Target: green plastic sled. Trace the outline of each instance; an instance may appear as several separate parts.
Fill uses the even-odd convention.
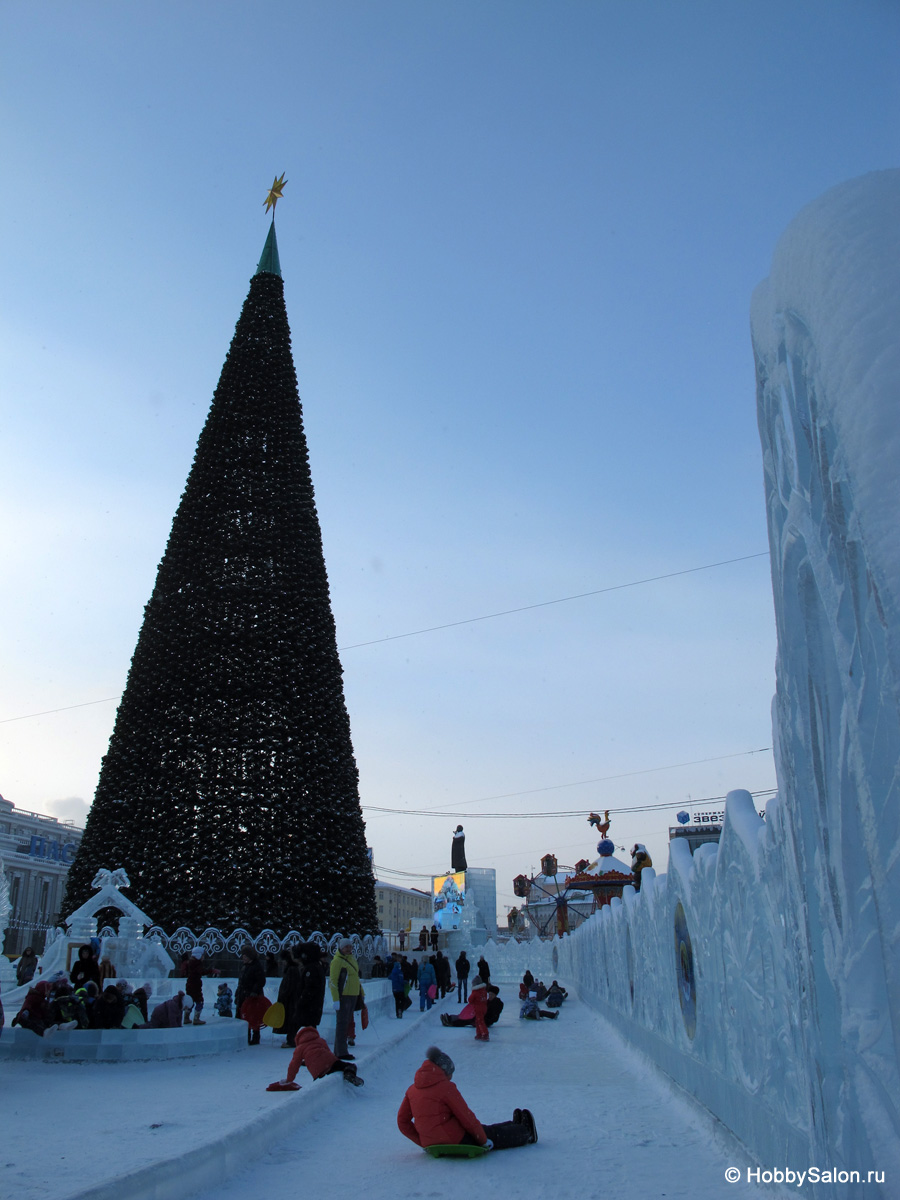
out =
[[[435,1144],[425,1148],[427,1154],[435,1158],[447,1157],[466,1158],[476,1158],[485,1155],[488,1151],[486,1146],[462,1144]]]

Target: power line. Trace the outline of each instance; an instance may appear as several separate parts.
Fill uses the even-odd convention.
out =
[[[712,762],[719,761],[771,751],[772,746],[753,750],[715,756],[652,768],[648,768],[614,775],[541,787],[512,793],[498,794],[454,803],[466,805],[484,803],[494,800],[541,793],[548,791],[610,781]],[[451,808],[452,804],[444,806],[435,806],[429,813]],[[372,809],[372,811],[399,812],[409,810],[381,809]],[[480,815],[474,814],[443,812],[445,816],[460,815]]]
[[[524,606],[416,630],[341,647],[339,652],[421,635],[427,633],[478,622],[589,597],[724,566],[768,556],[766,551],[638,580]],[[59,707],[49,710],[7,718],[0,718],[0,723],[9,723],[115,701],[121,698],[117,696]]]
[[[27,719],[35,718],[44,715],[49,715],[61,712],[94,705],[111,702],[121,698],[117,696],[98,700],[60,707],[50,710],[8,718],[0,719],[0,723],[7,723]]]
[[[563,603],[579,599],[586,598],[720,567],[761,557],[769,557],[767,551],[637,580],[523,606],[447,623],[340,647],[339,651],[354,649],[456,627]]]
[[[424,879],[431,879],[433,873],[417,872],[411,872],[379,866],[376,863],[373,868],[376,874],[386,875],[390,875],[407,878]]]
[[[443,818],[462,817],[469,819],[498,819],[515,820],[575,817],[584,816],[586,810],[582,808],[577,810],[557,810],[526,813],[476,813],[450,812],[432,809],[402,809],[362,805],[363,811],[409,816],[435,816]],[[670,809],[680,805],[690,808],[725,800],[727,796],[721,795],[700,798],[686,802],[672,801],[627,807],[619,807],[611,811],[619,815]],[[749,793],[754,796],[771,795],[778,789],[766,789]]]
[[[414,879],[429,879],[444,872],[412,872],[377,865],[373,868],[378,874]],[[617,810],[617,815],[622,815],[659,809],[676,807],[672,802],[668,804],[657,804]],[[727,798],[723,795],[703,798],[690,802],[685,806],[690,808],[718,801],[723,801]],[[529,857],[529,852],[515,851],[504,855],[494,855],[490,861],[494,861],[498,858],[516,858],[521,859]],[[561,813],[529,814],[535,816],[555,817],[568,816],[583,816],[583,809],[573,813]],[[774,795],[777,789],[766,789],[749,793],[754,797]],[[582,842],[562,847],[562,851],[581,848]],[[493,816],[508,816],[508,814],[489,814]],[[454,815],[430,813],[426,815]],[[616,847],[621,851],[625,847]]]

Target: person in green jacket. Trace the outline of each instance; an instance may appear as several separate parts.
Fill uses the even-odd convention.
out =
[[[351,1060],[355,1057],[348,1053],[347,1039],[349,1027],[355,1010],[361,999],[362,991],[357,960],[353,954],[352,942],[348,939],[342,939],[329,967],[329,982],[333,1005],[336,1016],[334,1050],[336,1057],[347,1060]]]

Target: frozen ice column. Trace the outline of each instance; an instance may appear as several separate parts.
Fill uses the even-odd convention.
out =
[[[753,294],[752,323],[778,643],[773,727],[785,846],[781,866],[797,923],[794,939],[801,984],[797,1017],[805,1044],[814,1145],[823,1163],[834,1159],[886,1171],[888,1180],[900,1177],[900,591],[900,173],[886,170],[837,187],[803,210],[787,229],[774,254],[770,277]]]

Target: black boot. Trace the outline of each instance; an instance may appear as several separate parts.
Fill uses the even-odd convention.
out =
[[[250,1032],[249,1045],[260,1045],[260,1029],[255,1029]]]
[[[521,1113],[521,1119],[523,1124],[528,1128],[530,1135],[530,1141],[535,1144],[538,1140],[534,1117],[530,1110],[524,1108]]]

